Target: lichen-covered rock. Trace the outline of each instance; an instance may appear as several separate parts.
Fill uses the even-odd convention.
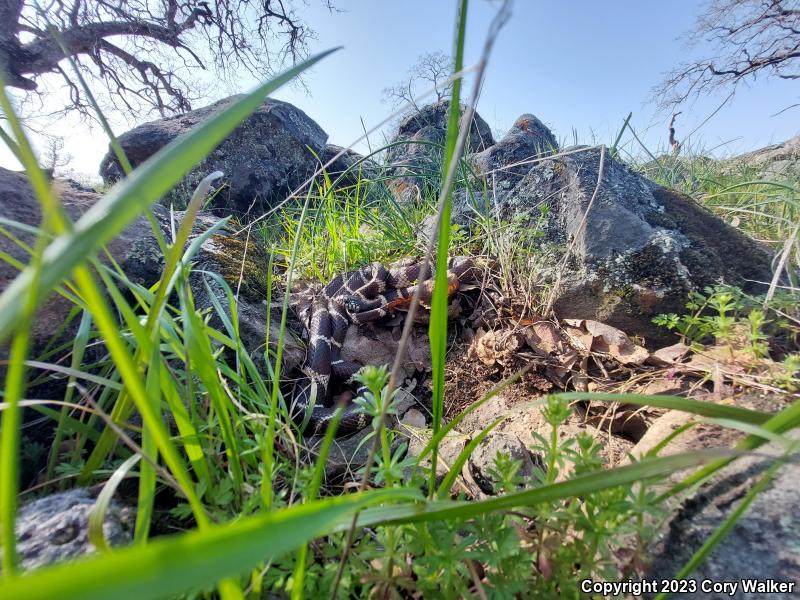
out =
[[[795,589],[784,597],[797,597],[800,578],[800,514],[797,509],[800,504],[800,490],[796,484],[800,475],[800,465],[790,461],[781,467],[777,474],[738,521],[728,535],[692,573],[691,579],[740,582],[744,579],[795,582]],[[649,552],[653,562],[647,577],[658,580],[671,579],[738,506],[742,499],[777,458],[764,458],[764,454],[778,456],[783,453],[778,447],[759,451],[760,455],[740,458],[683,502],[680,510],[670,521],[663,536]],[[761,592],[746,593],[740,584],[735,595],[703,594],[704,598],[735,598],[739,600],[754,600],[771,596]],[[693,598],[698,596],[690,594],[674,594],[673,598]]]
[[[655,314],[682,311],[690,291],[722,281],[756,293],[766,288],[755,282],[768,282],[771,277],[770,258],[759,245],[687,197],[654,184],[606,154],[603,175],[597,196],[584,224],[582,222],[597,184],[600,161],[600,149],[588,148],[581,152],[561,156],[534,166],[516,186],[497,198],[500,214],[506,218],[528,214],[531,221],[540,219],[542,206],[549,209],[543,241],[565,248],[574,241],[574,251],[559,290],[554,309],[560,318],[594,319],[621,329],[630,335],[642,335],[650,344],[667,342],[666,332],[653,325],[651,319]]]
[[[19,510],[16,522],[17,552],[22,569],[27,570],[83,556],[97,551],[88,539],[88,526],[89,516],[96,499],[85,489],[77,489],[50,495],[25,504]],[[112,500],[106,510],[103,530],[106,541],[111,546],[122,546],[131,542],[135,521],[135,511]]]
[[[512,188],[532,167],[531,160],[558,150],[558,143],[551,130],[532,114],[523,114],[518,118],[505,136],[495,144],[483,151],[469,156],[469,160],[478,175],[492,177],[488,183],[490,189],[503,191]]]
[[[442,166],[442,148],[446,135],[450,103],[448,99],[424,107],[408,115],[401,121],[396,135],[393,139],[386,158],[387,172],[390,178],[387,185],[399,201],[413,201],[426,196],[433,190],[438,189]],[[471,124],[465,152],[479,152],[494,144],[490,128],[476,112]],[[461,106],[462,114],[466,107]]]
[[[212,210],[218,214],[244,214],[251,210],[258,215],[279,201],[313,174],[318,164],[314,154],[318,156],[323,153],[328,136],[318,124],[299,109],[285,102],[268,99],[238,127],[204,160],[193,168],[186,176],[163,200],[181,209],[185,206],[198,183],[211,172],[219,170],[225,174],[224,185],[214,199]],[[140,164],[162,148],[200,123],[208,120],[240,96],[232,96],[206,107],[177,116],[161,119],[139,126],[119,136],[119,142],[134,167]],[[101,163],[100,173],[106,184],[122,178],[123,173],[115,156],[110,150]]]
[[[196,310],[212,310],[211,326],[225,332],[222,318],[214,305],[216,300],[229,320],[233,311],[228,294],[222,285],[211,274],[219,274],[237,298],[236,302],[239,340],[263,375],[267,372],[264,357],[267,334],[267,304],[268,294],[266,289],[268,257],[265,249],[256,242],[257,236],[238,233],[235,225],[230,223],[202,243],[199,251],[192,260],[193,266],[189,279]],[[293,369],[305,359],[305,349],[289,328],[284,337],[283,364],[285,369]],[[274,298],[271,305],[269,338],[273,354],[280,336],[280,298]],[[218,217],[205,213],[198,213],[187,245],[218,222]],[[167,235],[170,226],[169,211],[158,205],[154,211],[163,232]],[[177,210],[174,214],[176,230],[186,213]]]

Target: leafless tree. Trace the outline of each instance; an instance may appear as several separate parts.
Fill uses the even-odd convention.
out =
[[[68,165],[72,159],[72,155],[64,152],[65,144],[64,138],[57,136],[49,136],[47,139],[47,145],[42,162],[43,167],[51,172],[51,173]]]
[[[69,99],[64,108],[88,112],[87,102],[58,42],[59,37],[86,78],[99,84],[115,107],[132,115],[155,109],[162,114],[182,112],[191,109],[191,102],[200,94],[188,82],[194,70],[213,68],[222,76],[241,66],[261,78],[288,62],[304,58],[313,31],[297,16],[293,0],[0,0],[0,69],[4,70],[7,85],[35,94],[57,77],[69,88]],[[323,0],[330,9],[330,0]]]
[[[699,18],[691,35],[696,41],[705,40],[714,45],[711,57],[683,64],[665,76],[664,81],[654,90],[656,98],[663,108],[674,107],[690,98],[723,88],[734,90],[742,83],[763,74],[783,79],[800,79],[800,0],[711,0]]]
[[[410,103],[414,109],[418,110],[414,98],[421,93],[432,87],[435,91],[437,102],[449,96],[452,86],[452,82],[448,80],[453,70],[453,59],[442,51],[438,51],[420,55],[414,66],[409,70],[407,78],[393,86],[384,88],[383,93],[384,101],[389,102],[394,109],[403,104]]]

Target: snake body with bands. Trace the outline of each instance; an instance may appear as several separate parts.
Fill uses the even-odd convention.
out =
[[[362,395],[367,389],[355,383],[353,377],[362,366],[341,357],[341,349],[350,323],[362,324],[374,321],[409,305],[419,285],[422,306],[429,304],[433,290],[433,277],[422,282],[417,282],[422,264],[405,261],[387,269],[377,262],[351,273],[336,275],[312,305],[308,327],[309,338],[306,363],[307,378],[297,383],[291,404],[291,417],[299,427],[303,428],[306,435],[323,433],[333,418],[337,408],[333,406],[332,391],[334,382],[350,387],[356,395]],[[344,407],[336,436],[347,436],[367,426],[369,419],[357,404],[352,401]],[[455,293],[462,282],[473,276],[474,264],[470,257],[453,257],[448,260],[448,295]]]

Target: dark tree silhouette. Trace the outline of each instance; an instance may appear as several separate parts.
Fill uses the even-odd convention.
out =
[[[712,0],[701,15],[691,36],[696,39],[703,39],[715,45],[711,57],[684,64],[667,74],[662,83],[654,90],[656,98],[662,107],[669,108],[702,94],[725,88],[734,92],[740,84],[759,75],[772,76],[783,79],[800,79],[800,0]]]
[[[85,77],[99,83],[115,107],[136,114],[154,109],[163,114],[189,111],[193,99],[200,94],[192,89],[188,79],[193,69],[214,68],[222,78],[241,66],[261,78],[287,62],[306,57],[308,39],[314,34],[296,14],[292,0],[0,0],[0,68],[4,70],[7,85],[35,94],[46,77],[58,76],[69,89],[69,100],[64,108],[87,112],[86,100],[51,28],[55,28],[68,51],[76,60]]]

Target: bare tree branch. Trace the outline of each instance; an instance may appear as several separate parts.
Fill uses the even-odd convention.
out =
[[[735,90],[742,83],[759,75],[773,76],[782,79],[800,79],[800,0],[712,0],[698,20],[692,36],[715,44],[713,56],[682,65],[666,75],[661,84],[653,90],[654,96],[662,108],[671,109],[691,98],[723,88]]]
[[[194,70],[207,68],[201,57],[210,57],[217,74],[223,76],[241,66],[260,77],[271,74],[288,61],[295,62],[306,57],[308,41],[315,35],[294,11],[294,0],[51,0],[43,5],[37,5],[37,0],[0,0],[0,67],[5,75],[7,84],[34,94],[40,92],[40,83],[64,80],[69,90],[70,105],[64,108],[85,112],[85,104],[67,69],[62,67],[65,53],[49,31],[53,27],[87,78],[102,84],[114,106],[136,114],[156,110],[163,114],[190,110],[192,97],[188,78]],[[329,0],[324,0],[324,5],[333,10]]]

